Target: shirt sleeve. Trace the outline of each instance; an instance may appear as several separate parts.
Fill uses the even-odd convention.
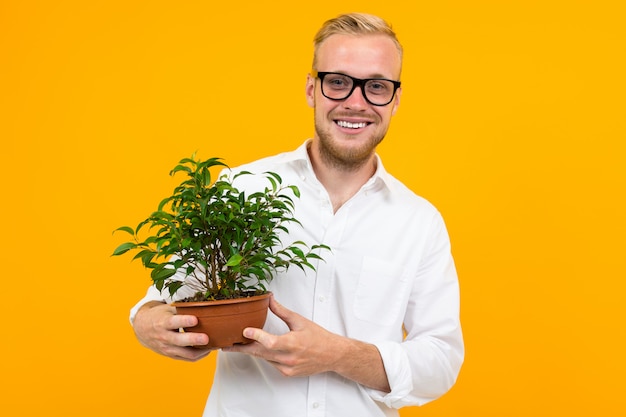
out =
[[[138,311],[142,306],[148,302],[152,301],[156,301],[165,302],[165,298],[161,294],[161,292],[152,285],[148,289],[144,297],[140,300],[131,308],[129,318],[131,325],[133,324],[136,315]]]
[[[375,343],[381,355],[391,388],[389,393],[372,390],[367,391],[373,399],[393,408],[398,408],[411,405],[421,405],[438,398],[447,392],[455,383],[464,358],[464,346],[460,322],[460,307],[458,278],[451,253],[448,235],[443,220],[439,218],[433,229],[429,245],[418,270],[411,293],[411,300],[405,316],[404,325],[406,336],[403,342],[384,341]]]

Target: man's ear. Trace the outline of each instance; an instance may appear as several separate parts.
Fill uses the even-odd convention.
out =
[[[395,115],[396,112],[400,103],[400,98],[402,91],[402,90],[400,87],[396,92],[394,99],[393,107],[392,111],[392,115]]]
[[[307,74],[307,77],[305,89],[306,98],[308,105],[312,108],[314,108],[315,102],[315,78],[310,75],[312,74]]]

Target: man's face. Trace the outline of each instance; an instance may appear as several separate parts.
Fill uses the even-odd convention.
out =
[[[391,118],[398,108],[401,90],[399,89],[391,103],[385,106],[375,106],[366,101],[360,88],[356,88],[348,98],[338,101],[331,100],[321,95],[320,80],[309,76],[307,80],[306,93],[308,104],[315,109],[315,139],[318,143],[321,155],[327,161],[344,168],[357,167],[370,160],[378,144],[382,141],[388,129]],[[398,80],[401,69],[401,60],[399,52],[391,39],[383,35],[352,36],[348,35],[333,35],[324,41],[317,50],[317,70],[323,72],[338,72],[358,78],[382,78]]]

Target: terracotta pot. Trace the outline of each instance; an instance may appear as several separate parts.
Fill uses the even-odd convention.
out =
[[[204,346],[197,346],[201,348],[209,347],[218,348],[240,344],[246,344],[253,341],[242,336],[243,328],[250,327],[263,328],[267,315],[270,293],[261,295],[243,298],[201,302],[177,302],[172,304],[180,315],[195,315],[198,319],[198,325],[184,329],[189,332],[206,333],[209,337],[209,344]]]

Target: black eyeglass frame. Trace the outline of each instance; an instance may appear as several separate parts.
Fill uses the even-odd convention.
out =
[[[335,72],[324,72],[313,70],[311,75],[315,78],[319,78],[321,82],[320,89],[325,98],[335,101],[341,101],[349,98],[357,87],[360,87],[363,96],[368,103],[375,106],[386,106],[392,102],[395,96],[397,89],[401,87],[401,82],[399,81],[382,78],[373,78],[361,79],[343,73]],[[326,75],[340,75],[351,79],[353,83],[352,88],[346,96],[342,98],[333,98],[326,95],[323,88],[323,80]],[[385,81],[393,83],[394,89],[390,99],[387,103],[382,104],[374,103],[369,99],[365,91],[365,84],[370,81]]]

